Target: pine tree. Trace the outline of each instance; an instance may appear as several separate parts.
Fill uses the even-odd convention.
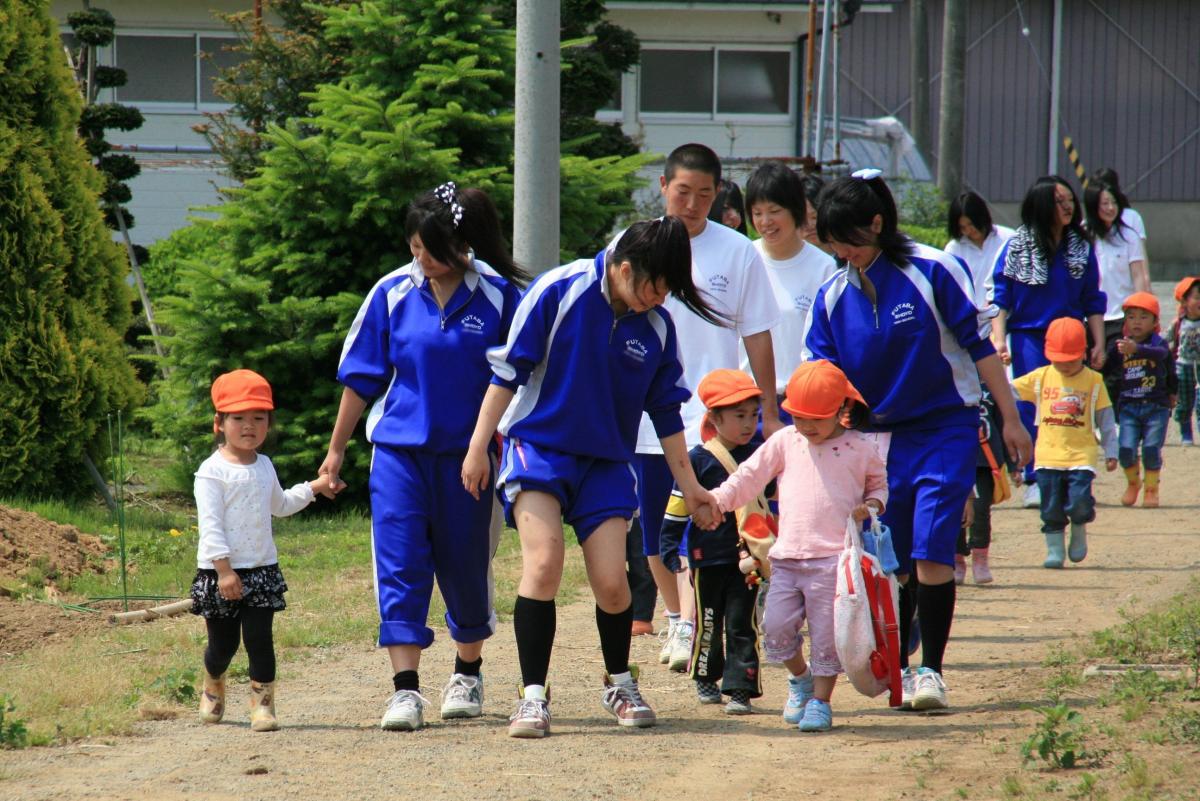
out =
[[[81,466],[84,454],[102,455],[106,416],[120,410],[127,412],[141,399],[142,391],[125,356],[122,335],[130,323],[130,296],[123,280],[126,270],[123,253],[111,240],[97,200],[105,185],[76,136],[82,106],[45,0],[0,0],[0,17],[4,22],[0,40],[0,94],[0,462],[8,468],[0,474],[0,495],[72,495],[91,487]]]

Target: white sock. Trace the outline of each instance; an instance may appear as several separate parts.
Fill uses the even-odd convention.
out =
[[[546,688],[544,685],[528,685],[524,687],[523,698],[527,700],[534,700],[547,701]]]
[[[811,670],[807,665],[805,669],[801,674],[793,674],[792,677],[794,679],[801,680],[811,675]]]
[[[611,674],[609,678],[612,684],[630,685],[633,681],[632,671],[627,671],[619,674]]]

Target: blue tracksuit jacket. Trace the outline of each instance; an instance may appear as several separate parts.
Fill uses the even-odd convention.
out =
[[[1094,249],[1090,251],[1087,265],[1082,276],[1077,279],[1071,277],[1065,263],[1065,243],[1056,254],[1049,268],[1047,284],[1037,286],[1022,284],[1004,276],[1003,267],[1011,242],[1000,251],[994,266],[994,304],[1007,312],[1007,329],[1011,331],[1036,331],[1043,334],[1055,318],[1066,317],[1083,320],[1089,315],[1106,313],[1107,296],[1099,287],[1099,270]]]

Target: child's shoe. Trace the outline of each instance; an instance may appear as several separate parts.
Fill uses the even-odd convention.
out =
[[[1088,549],[1086,535],[1086,524],[1080,523],[1071,523],[1070,528],[1070,536],[1068,548],[1068,555],[1071,561],[1075,563],[1081,562],[1087,555]]]
[[[659,655],[659,662],[665,665],[669,663],[671,658],[671,654],[674,647],[676,630],[679,622],[668,619],[668,623],[667,627],[661,630],[659,634],[662,644]]]
[[[751,705],[749,690],[736,689],[730,691],[730,699],[724,708],[725,714],[732,715],[747,715],[752,714],[754,710]]]
[[[634,619],[631,625],[631,636],[646,636],[655,634],[652,622],[639,620]]]
[[[917,670],[911,708],[916,711],[943,709],[948,707],[945,684],[940,673],[929,668],[922,667]]]
[[[971,560],[972,577],[975,584],[985,584],[992,583],[994,579],[989,566],[989,555],[987,547],[980,549],[972,549]]]
[[[956,553],[954,559],[954,583],[957,585],[963,585],[965,581],[966,569],[967,565],[964,556]]]
[[[399,690],[392,695],[380,723],[380,729],[391,731],[414,731],[424,727],[425,723],[423,714],[427,701],[416,690]]]
[[[551,718],[549,707],[550,694],[548,686],[545,692],[546,698],[526,698],[522,687],[516,711],[510,718],[510,723],[508,729],[508,736],[516,738],[543,738],[549,735]]]
[[[1135,505],[1142,487],[1142,483],[1140,475],[1140,464],[1136,463],[1123,469],[1128,483],[1127,487],[1120,501],[1123,506],[1129,507]]]
[[[1143,508],[1157,508],[1159,505],[1159,482],[1160,470],[1145,470]]]
[[[722,696],[719,685],[716,682],[696,681],[696,692],[699,703],[703,705],[709,705],[721,703]]]
[[[804,713],[805,708],[809,700],[813,697],[814,689],[813,675],[810,670],[802,677],[790,676],[788,680],[788,697],[783,710],[783,718],[786,723],[792,725],[798,724]]]
[[[1035,482],[1026,484],[1023,494],[1022,502],[1023,508],[1031,509],[1032,508],[1039,508],[1041,503],[1041,495],[1039,485]]]
[[[912,700],[916,690],[916,683],[917,669],[912,667],[906,667],[901,672],[901,682],[902,686],[901,703],[898,709],[903,710],[912,710]]]
[[[211,724],[219,723],[223,718],[225,707],[225,674],[216,677],[212,676],[205,670],[199,709],[199,718],[202,723]]]
[[[1053,531],[1044,534],[1047,551],[1047,555],[1042,566],[1052,569],[1062,568],[1064,561],[1064,547],[1065,531]]]
[[[261,683],[251,680],[250,713],[250,726],[252,731],[259,732],[276,731],[279,727],[275,707],[275,682]]]
[[[603,707],[613,714],[620,726],[641,728],[655,726],[657,716],[640,695],[635,669],[632,665],[629,671],[616,677],[605,674],[604,679],[605,688],[602,698]]]
[[[832,728],[832,711],[829,703],[813,697],[805,706],[803,715],[798,724],[799,731],[806,732],[816,732],[827,731]]]
[[[467,718],[482,717],[483,689],[482,675],[470,676],[454,673],[443,690],[440,714],[442,719]]]
[[[691,621],[681,621],[677,626],[668,666],[670,670],[678,672],[686,671],[691,657],[694,627]]]

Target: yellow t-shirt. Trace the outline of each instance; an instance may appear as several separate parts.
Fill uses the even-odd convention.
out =
[[[1100,373],[1086,367],[1074,376],[1065,376],[1052,365],[1046,365],[1014,380],[1013,386],[1021,400],[1037,404],[1037,439],[1035,451],[1035,467],[1065,469],[1092,467],[1100,457],[1096,431],[1096,412],[1112,406]]]

